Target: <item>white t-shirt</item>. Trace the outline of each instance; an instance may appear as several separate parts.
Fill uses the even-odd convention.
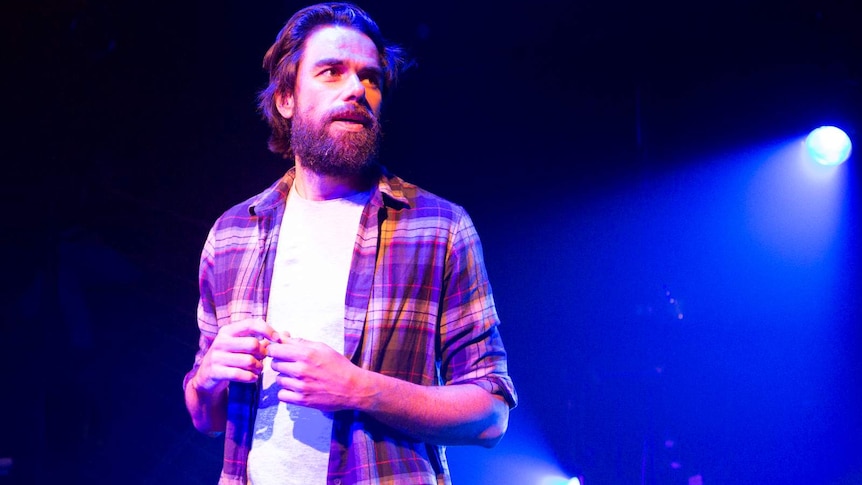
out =
[[[360,193],[348,198],[317,201],[304,200],[296,191],[294,184],[288,196],[278,240],[267,314],[267,322],[278,332],[288,331],[291,336],[325,343],[343,354],[346,285],[361,213],[370,196],[370,192]],[[314,409],[282,403],[277,400],[278,384],[274,382],[275,372],[270,368],[271,358],[264,360],[263,383],[254,429],[253,443],[248,460],[249,482],[254,485],[313,485],[326,483],[333,416]]]

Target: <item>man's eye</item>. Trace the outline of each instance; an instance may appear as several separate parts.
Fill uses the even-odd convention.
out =
[[[377,87],[379,87],[382,83],[380,76],[374,75],[366,75],[365,77],[364,75],[362,81],[367,84]]]
[[[340,72],[335,68],[329,68],[324,70],[319,74],[321,77],[328,78],[336,78],[339,76]]]

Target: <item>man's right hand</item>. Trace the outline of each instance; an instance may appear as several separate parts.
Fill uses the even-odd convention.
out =
[[[268,345],[272,342],[281,342],[281,336],[261,318],[238,321],[220,327],[215,339],[205,355],[191,383],[198,391],[213,394],[223,391],[230,381],[249,383],[255,382],[262,371],[262,362],[265,357]]]

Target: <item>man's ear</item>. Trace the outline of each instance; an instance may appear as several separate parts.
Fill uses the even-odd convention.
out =
[[[275,104],[278,111],[285,119],[291,119],[294,113],[294,99],[292,95],[288,94],[283,95],[277,92],[274,95]]]

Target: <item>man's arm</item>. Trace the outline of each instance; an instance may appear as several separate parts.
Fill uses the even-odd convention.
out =
[[[256,382],[263,367],[262,362],[265,357],[268,345],[273,341],[280,341],[280,335],[261,319],[248,319],[221,327],[191,377],[187,379],[184,390],[186,406],[196,429],[207,434],[219,433],[225,430],[227,414],[227,391],[230,381],[249,383]]]
[[[444,386],[423,386],[368,371],[365,381],[369,391],[364,400],[357,407],[384,423],[429,443],[448,445],[479,445],[491,448],[500,441],[505,433],[508,425],[509,405],[501,396],[495,395],[476,385],[470,384],[460,384]]]
[[[367,413],[383,423],[419,440],[442,445],[459,445],[472,444],[491,447],[501,439],[507,428],[509,406],[505,399],[490,393],[478,385],[466,383],[443,386],[423,386],[357,367],[342,355],[323,343],[286,337],[281,344],[272,343],[267,350],[273,358],[272,368],[280,374],[275,378],[281,387],[277,395],[281,401],[331,412],[342,410],[354,410]]]

